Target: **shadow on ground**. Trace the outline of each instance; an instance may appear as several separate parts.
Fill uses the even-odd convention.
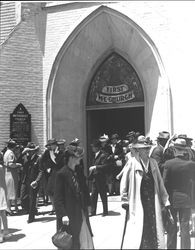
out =
[[[56,218],[54,215],[53,217],[49,216],[51,217],[46,217],[36,218],[33,223],[36,222],[41,222],[45,223],[51,221],[56,220]]]
[[[20,234],[14,234],[8,238],[5,239],[5,241],[12,242],[16,242],[25,237],[26,235],[22,233],[18,233]]]
[[[122,214],[120,212],[116,212],[111,210],[111,211],[108,212],[108,216],[117,216]]]

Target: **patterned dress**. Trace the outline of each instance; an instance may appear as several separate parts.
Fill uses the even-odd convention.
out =
[[[143,233],[141,242],[140,249],[158,249],[157,234],[156,228],[155,209],[154,188],[154,181],[150,166],[149,164],[148,171],[149,172],[146,172],[142,164],[143,172],[143,176],[141,186],[141,199],[143,207],[144,213]]]

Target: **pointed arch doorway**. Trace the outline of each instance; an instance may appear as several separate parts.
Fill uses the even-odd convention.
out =
[[[115,52],[113,52],[106,58],[98,68],[94,76],[93,77],[88,91],[86,107],[87,117],[87,141],[89,146],[93,139],[97,139],[101,135],[106,134],[110,136],[114,133],[118,133],[121,139],[125,139],[126,134],[131,130],[138,131],[142,134],[145,134],[144,113],[144,94],[141,82],[134,68],[122,56]]]

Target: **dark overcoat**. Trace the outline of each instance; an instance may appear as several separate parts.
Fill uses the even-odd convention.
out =
[[[173,207],[178,208],[188,208],[192,206],[191,193],[191,180],[195,181],[195,162],[189,160],[185,160],[185,157],[181,156],[177,156],[176,158],[169,160],[164,163],[164,170],[163,177],[165,185],[166,188],[170,198],[170,201]]]
[[[54,202],[56,213],[57,218],[60,219],[65,216],[68,216],[69,218],[70,231],[73,236],[73,249],[79,249],[80,244],[79,243],[79,236],[82,224],[82,211],[84,212],[86,219],[87,225],[92,236],[92,233],[88,215],[88,206],[90,206],[90,198],[87,185],[86,184],[86,180],[84,174],[81,173],[81,170],[77,175],[77,179],[79,186],[80,191],[76,190],[75,186],[73,182],[72,178],[76,174],[69,167],[65,165],[62,169],[57,172],[56,177],[56,182],[54,194]]]

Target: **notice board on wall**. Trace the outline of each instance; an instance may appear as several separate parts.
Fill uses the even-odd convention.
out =
[[[27,110],[21,102],[14,110],[13,113],[10,114],[10,138],[11,138],[17,142],[19,144],[26,146],[26,145],[30,140],[31,142],[31,116],[28,112]]]

